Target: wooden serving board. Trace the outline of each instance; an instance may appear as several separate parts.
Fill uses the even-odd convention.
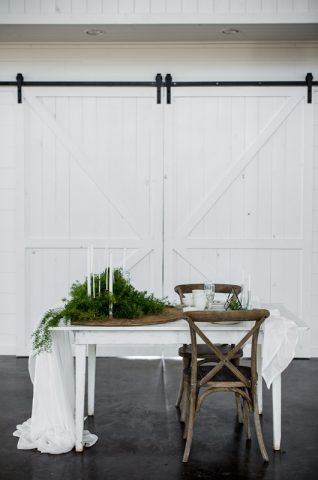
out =
[[[185,317],[182,308],[171,307],[167,307],[163,313],[154,315],[148,315],[141,317],[132,319],[122,318],[111,318],[106,317],[105,320],[94,320],[82,322],[83,321],[73,322],[72,321],[72,325],[91,326],[132,326],[138,326],[151,325],[162,324],[175,321],[180,320]]]

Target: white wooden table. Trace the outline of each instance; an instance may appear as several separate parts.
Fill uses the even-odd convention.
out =
[[[94,415],[95,383],[96,351],[96,345],[130,345],[176,345],[176,355],[178,347],[185,343],[190,343],[189,327],[185,319],[175,322],[159,325],[123,327],[74,326],[53,328],[52,330],[65,330],[72,331],[74,335],[75,367],[76,376],[75,380],[76,390],[75,412],[76,432],[76,452],[82,452],[84,448],[82,440],[83,436],[86,365],[86,352],[88,356],[88,415]],[[249,321],[236,324],[230,325],[214,325],[209,323],[201,324],[201,328],[208,334],[213,334],[214,343],[237,343],[250,328]],[[272,383],[273,425],[273,450],[280,450],[281,440],[281,375]],[[298,319],[281,305],[266,305],[265,308],[279,308],[281,314],[295,321],[301,333],[308,329],[307,325]],[[259,378],[261,378],[262,364],[262,350],[263,334],[261,330],[259,337],[258,356],[258,368]],[[260,412],[262,412],[262,382],[258,382],[258,397]]]

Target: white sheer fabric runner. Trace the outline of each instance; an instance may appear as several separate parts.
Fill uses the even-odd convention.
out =
[[[270,317],[266,319],[263,325],[264,336],[262,348],[262,375],[269,389],[275,378],[284,371],[295,356],[295,350],[299,339],[299,335],[296,323],[293,321],[282,316],[278,310],[270,310]]]
[[[33,394],[32,417],[19,426],[13,435],[19,437],[17,449],[37,449],[42,453],[59,454],[69,452],[75,445],[75,422],[74,418],[75,404],[74,366],[71,347],[70,334],[63,331],[59,332],[55,331],[53,335],[52,350],[49,354],[44,352],[38,355],[31,355],[29,361],[29,369],[31,380],[33,384]],[[84,430],[83,441],[86,447],[94,445],[99,437]]]

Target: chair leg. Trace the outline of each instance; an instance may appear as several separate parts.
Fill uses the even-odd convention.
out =
[[[235,393],[236,404],[237,416],[238,422],[242,424],[243,423],[244,423],[242,407],[241,396],[237,393]],[[240,358],[238,358],[233,360],[233,363],[237,368],[240,364]],[[234,345],[231,345],[232,348],[234,348]]]
[[[193,387],[191,389],[189,413],[186,426],[186,443],[183,457],[183,461],[184,463],[188,462],[193,437],[194,421],[196,410],[196,400],[197,394],[196,389],[197,388]]]
[[[177,407],[175,408],[180,408],[181,401],[183,396],[184,388],[184,382],[183,373],[180,382],[178,394],[175,406]]]
[[[185,381],[184,380],[184,369],[188,368],[190,364],[190,359],[184,358],[183,359],[183,367],[182,372],[179,389],[175,407],[179,408],[183,398],[184,389],[184,385]]]
[[[186,440],[187,440],[189,425],[189,415],[186,416],[188,417],[186,417],[184,422],[183,439]],[[190,408],[189,409],[190,411]]]
[[[259,410],[258,405],[257,394],[254,393],[253,399],[254,409],[254,420],[256,433],[259,446],[263,459],[265,462],[269,462],[269,460],[265,445],[261,426]]]
[[[179,388],[178,394],[176,402],[176,407],[179,408],[180,408],[181,400],[182,400],[183,390],[183,375],[182,375]]]
[[[251,438],[250,420],[248,403],[247,402],[245,399],[243,402],[243,417],[244,421],[243,421],[246,434],[248,440],[252,439]]]
[[[190,397],[190,391],[188,391],[188,393],[187,397],[185,401],[186,402],[184,412],[184,422],[183,439],[186,440],[188,435],[189,424],[190,408],[190,402],[191,404]]]
[[[238,393],[235,393],[236,406],[237,414],[237,418],[239,423],[244,423],[243,416],[242,408],[241,397]]]
[[[182,400],[182,405],[180,418],[180,422],[181,422],[185,423],[188,416],[189,408],[189,404],[190,390],[189,381],[184,376],[184,388]]]

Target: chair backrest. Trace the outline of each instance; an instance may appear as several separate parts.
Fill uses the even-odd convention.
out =
[[[174,291],[179,295],[180,299],[181,302],[182,300],[184,292],[185,293],[190,293],[193,291],[191,290],[200,289],[204,289],[204,283],[195,283],[191,284],[183,284],[175,286]],[[241,288],[239,285],[231,284],[215,284],[215,293],[223,293],[228,294],[232,292],[234,290],[237,295],[241,292]]]
[[[191,373],[192,379],[192,383],[197,381],[197,337],[200,337],[207,346],[208,346],[218,359],[216,366],[207,373],[200,381],[200,387],[209,382],[213,382],[213,378],[222,368],[228,368],[232,373],[238,382],[241,382],[248,388],[255,386],[257,381],[257,346],[259,331],[261,326],[264,321],[270,314],[268,310],[264,309],[254,309],[252,310],[220,311],[192,311],[186,312],[186,316],[190,329],[192,348],[192,369]],[[201,322],[216,322],[220,323],[229,321],[234,322],[253,322],[249,330],[245,332],[241,340],[233,346],[233,347],[227,354],[223,354],[205,334],[198,325]],[[251,361],[251,379],[248,378],[230,361],[233,357],[250,339],[252,340]]]

